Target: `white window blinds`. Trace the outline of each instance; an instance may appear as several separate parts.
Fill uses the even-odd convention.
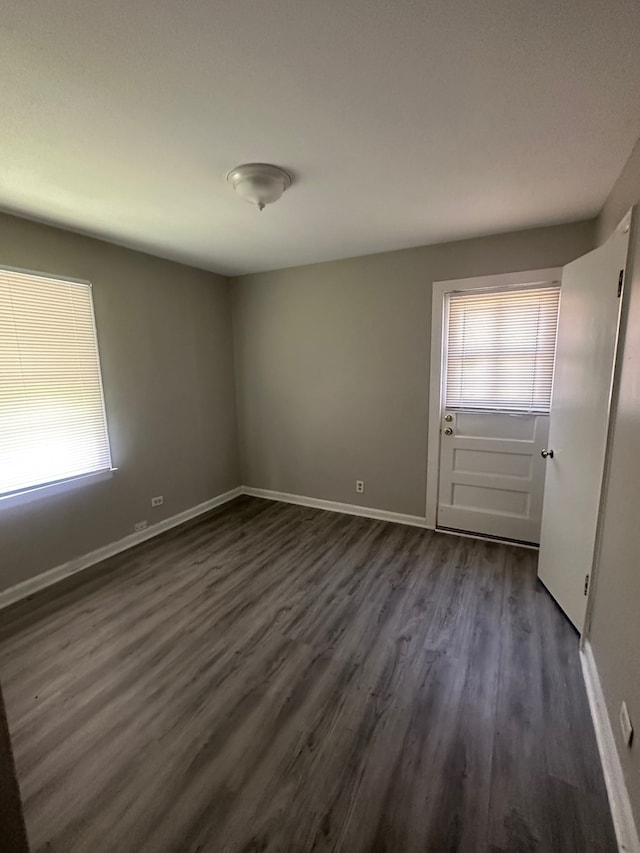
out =
[[[559,286],[488,292],[451,293],[448,302],[445,400],[447,408],[464,408],[546,413],[550,410],[559,301]]]
[[[0,269],[0,497],[32,488],[111,468],[111,464],[90,285],[38,275]]]

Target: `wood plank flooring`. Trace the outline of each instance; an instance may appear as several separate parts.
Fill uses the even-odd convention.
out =
[[[30,839],[34,853],[179,853],[329,853],[614,853],[616,846],[578,659],[577,636],[535,577],[535,552],[365,519],[243,497],[187,527],[172,531],[0,614],[0,669]]]

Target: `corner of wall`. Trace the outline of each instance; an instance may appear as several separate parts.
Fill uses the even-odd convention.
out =
[[[235,389],[236,423],[236,437],[238,460],[238,485],[244,484],[246,472],[246,458],[244,443],[242,439],[243,432],[242,428],[244,417],[240,391],[242,386],[242,382],[240,374],[239,340],[240,336],[239,329],[239,316],[238,299],[239,277],[227,277],[227,283],[230,305],[233,365]]]
[[[640,200],[640,139],[638,139],[610,192],[596,220],[597,226],[596,237],[597,245],[604,243],[630,208]]]

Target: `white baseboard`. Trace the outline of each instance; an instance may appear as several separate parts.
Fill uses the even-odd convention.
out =
[[[620,853],[640,853],[640,842],[626,786],[614,735],[592,649],[587,640],[580,654],[582,668],[608,795],[614,825]]]
[[[431,529],[427,524],[424,517],[410,515],[345,503],[331,501],[275,491],[244,486],[242,490],[244,494],[255,497],[346,514]]]
[[[73,559],[14,586],[0,592],[0,610],[28,597],[41,590],[115,555],[135,546],[213,509],[243,494],[337,512],[421,527],[426,527],[425,520],[418,516],[405,515],[387,511],[317,499],[249,487],[238,487],[212,499],[164,520],[141,531],[128,535],[117,541],[101,547],[89,553]]]
[[[0,610],[39,591],[104,560],[139,544],[211,510],[243,494],[243,489],[238,487],[151,526],[142,531],[128,535],[117,541],[101,547],[87,554],[74,559],[0,592]]]

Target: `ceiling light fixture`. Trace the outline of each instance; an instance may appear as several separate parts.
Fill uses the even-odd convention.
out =
[[[291,184],[292,180],[290,175],[278,167],[268,164],[252,163],[238,166],[228,173],[227,180],[241,197],[250,203],[255,205],[262,211],[266,205],[277,201]]]

